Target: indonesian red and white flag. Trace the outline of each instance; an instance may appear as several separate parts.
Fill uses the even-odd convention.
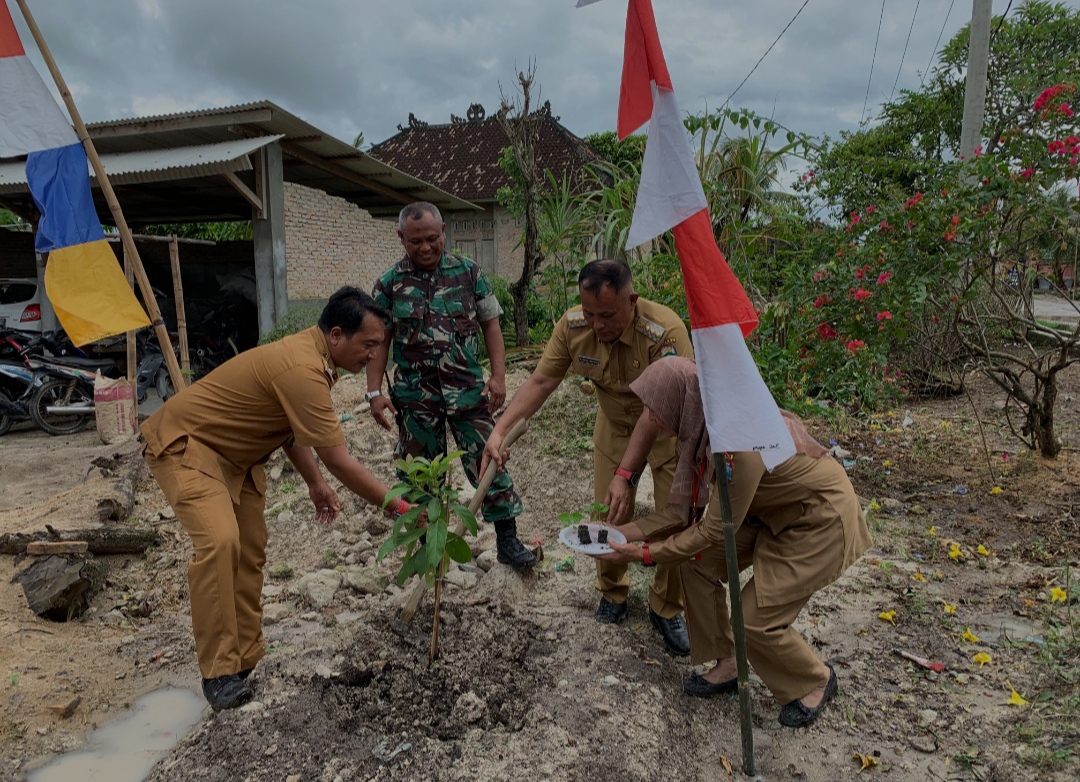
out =
[[[712,449],[716,452],[759,452],[770,470],[795,453],[795,446],[772,395],[760,375],[744,340],[759,322],[755,311],[741,284],[727,264],[714,239],[707,201],[674,93],[657,30],[651,0],[629,0],[618,123],[620,140],[649,123],[636,206],[626,246],[637,247],[672,229],[685,285],[706,422]]]

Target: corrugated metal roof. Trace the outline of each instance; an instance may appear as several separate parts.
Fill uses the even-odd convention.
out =
[[[326,190],[328,171],[316,172],[291,151],[318,158],[339,170],[338,178],[356,175],[386,190],[380,193],[356,181],[343,188],[341,180],[327,192],[347,198],[373,214],[395,215],[404,202],[419,200],[432,202],[444,210],[474,210],[479,208],[465,198],[402,171],[328,134],[270,101],[261,101],[217,108],[94,123],[86,127],[100,153],[125,149],[198,144],[234,136],[239,133],[284,135],[283,147],[294,163],[286,172],[285,180]],[[386,200],[393,190],[402,198]]]
[[[248,170],[252,168],[248,155],[267,144],[282,139],[283,135],[270,135],[261,137],[181,147],[164,148],[118,153],[101,154],[102,163],[111,182],[118,185],[202,176]],[[27,185],[24,162],[16,161],[0,164],[0,193],[23,191]],[[92,167],[88,164],[90,178],[95,179]]]

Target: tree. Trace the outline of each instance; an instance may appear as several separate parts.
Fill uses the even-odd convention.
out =
[[[883,104],[877,125],[852,133],[841,133],[839,141],[826,141],[813,165],[817,192],[833,210],[834,218],[905,193],[928,189],[922,184],[934,175],[935,166],[958,157],[970,33],[966,25],[943,48],[937,65],[919,90],[903,91],[897,99]],[[1075,82],[1080,68],[1080,11],[1058,3],[1035,0],[1021,4],[1011,18],[996,17],[990,48],[987,97],[983,131],[987,153],[995,152],[1004,139],[1031,121],[1030,107],[1046,85]]]
[[[501,91],[501,105],[496,118],[510,141],[503,159],[513,163],[511,175],[514,181],[514,189],[520,200],[520,210],[525,222],[523,239],[524,259],[521,275],[509,288],[514,304],[516,342],[518,346],[529,345],[529,328],[527,301],[533,280],[543,261],[543,257],[538,239],[537,207],[542,178],[536,159],[536,148],[539,136],[539,124],[542,120],[541,114],[534,108],[532,92],[535,74],[535,64],[531,64],[526,71],[518,73],[518,97],[510,97]]]
[[[622,169],[631,166],[636,170],[640,170],[644,155],[647,137],[643,134],[637,134],[631,135],[620,141],[615,131],[604,131],[587,135],[584,140],[592,149],[613,165]]]

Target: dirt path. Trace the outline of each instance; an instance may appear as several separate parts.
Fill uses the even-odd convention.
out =
[[[302,482],[279,459],[272,461],[265,619],[269,655],[252,677],[258,700],[239,711],[210,716],[152,775],[153,780],[316,780],[387,779],[500,780],[523,775],[562,780],[721,780],[741,777],[737,702],[687,699],[679,687],[690,666],[667,656],[647,620],[644,570],[635,569],[630,618],[618,628],[597,625],[591,563],[578,560],[574,572],[556,572],[558,513],[591,502],[591,454],[581,448],[593,402],[567,383],[514,454],[512,473],[526,503],[521,537],[543,539],[548,559],[535,575],[522,579],[499,565],[454,570],[444,606],[442,657],[429,668],[430,603],[404,631],[393,619],[406,594],[388,583],[396,564],[373,562],[387,527],[379,514],[352,502],[332,527],[314,523]],[[1076,453],[1045,465],[1004,436],[991,391],[974,398],[989,443],[993,475],[967,398],[930,402],[859,424],[842,418],[814,424],[816,436],[851,451],[851,472],[861,494],[882,507],[871,514],[876,547],[836,584],[814,596],[797,624],[840,676],[840,694],[813,727],[793,732],[776,723],[777,705],[752,676],[758,767],[765,779],[853,780],[864,762],[894,780],[1077,780],[1080,648],[1073,634],[1080,607],[1052,601],[1054,588],[1066,588],[1066,563],[1078,555]],[[48,754],[77,746],[83,733],[141,693],[166,683],[197,686],[183,566],[191,552],[154,484],[143,484],[136,516],[164,532],[164,544],[143,558],[109,558],[110,583],[86,618],[60,626],[36,618],[26,608],[8,556],[0,564],[0,778],[18,777]],[[89,437],[64,445],[42,435],[0,438],[0,464],[36,457],[62,474],[33,479],[53,491],[78,484],[95,449]],[[392,440],[362,412],[344,425],[353,453],[389,481]],[[364,386],[352,379],[334,390],[339,410],[356,413]],[[72,693],[84,696],[74,718],[61,722],[43,707]],[[1080,445],[1074,403],[1063,400],[1062,436],[1070,446]],[[936,675],[892,654],[898,648],[945,663],[946,671]],[[0,508],[19,504],[4,480]],[[483,531],[476,551],[494,548],[491,531]],[[1030,704],[1013,707],[1009,682]],[[324,595],[313,582],[332,585]]]

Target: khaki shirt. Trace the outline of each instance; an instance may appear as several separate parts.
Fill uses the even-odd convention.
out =
[[[668,307],[639,297],[631,321],[618,340],[612,343],[602,343],[586,322],[580,306],[570,309],[557,323],[536,370],[549,377],[562,378],[571,373],[593,381],[600,408],[594,428],[594,447],[616,462],[622,458],[635,425],[644,408],[642,402],[630,389],[630,384],[637,379],[648,365],[666,356],[677,355],[693,359],[693,350],[689,335],[681,318]],[[660,436],[650,453],[655,464],[664,463],[675,455],[675,438]]]
[[[266,493],[263,465],[273,451],[293,438],[297,446],[332,447],[345,443],[340,421],[333,408],[330,391],[336,379],[336,370],[329,356],[325,335],[317,326],[270,344],[261,346],[239,354],[172,398],[140,426],[149,451],[157,457],[181,438],[188,438],[181,463],[226,484],[234,503],[238,503],[245,476],[250,472],[258,492]]]
[[[732,512],[736,531],[744,522],[759,526],[753,554],[754,575],[759,606],[783,605],[808,596],[836,579],[871,546],[871,538],[855,491],[843,468],[830,456],[818,458],[798,453],[767,473],[759,453],[735,453],[730,488]],[[682,529],[675,535],[650,541],[650,556],[657,563],[679,563],[714,546],[724,547],[723,527],[718,490],[713,486],[712,497],[701,522],[687,527],[684,521],[686,509],[671,506],[638,522],[643,526],[659,530]]]

